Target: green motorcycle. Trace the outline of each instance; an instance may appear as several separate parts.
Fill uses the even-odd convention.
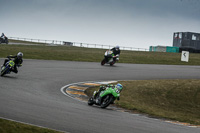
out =
[[[88,103],[88,105],[92,106],[94,104],[100,106],[101,108],[105,108],[111,104],[113,104],[116,99],[118,99],[119,101],[120,93],[121,92],[123,87],[122,86],[119,82],[117,85],[113,86],[114,85],[109,85],[102,90],[100,87],[100,89],[97,93],[97,91],[94,91],[93,96],[89,98]]]

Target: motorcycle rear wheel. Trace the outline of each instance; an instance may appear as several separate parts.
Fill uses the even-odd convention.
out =
[[[92,96],[90,99],[89,97],[88,104],[88,105],[92,106],[94,103]]]
[[[110,66],[113,66],[114,64],[114,62],[112,62],[111,61]]]

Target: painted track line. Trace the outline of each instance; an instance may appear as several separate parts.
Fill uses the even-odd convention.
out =
[[[82,102],[87,102],[88,97],[85,93],[84,95],[85,90],[91,87],[100,86],[100,85],[104,85],[112,83],[116,83],[118,81],[88,81],[84,82],[80,82],[69,84],[64,86],[60,89],[63,94],[69,97]]]

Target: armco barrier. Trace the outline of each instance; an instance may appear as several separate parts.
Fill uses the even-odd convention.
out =
[[[55,40],[51,40],[35,39],[28,38],[12,37],[7,37],[10,39],[24,41],[39,43],[42,43],[52,45],[64,45],[75,46],[80,47],[95,48],[106,49],[110,49],[114,47],[115,46],[110,45],[96,44],[83,43],[77,42],[61,41]],[[149,49],[139,48],[131,47],[127,47],[121,46],[120,49],[123,50],[138,51],[149,51]]]

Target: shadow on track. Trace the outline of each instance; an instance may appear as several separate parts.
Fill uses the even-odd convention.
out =
[[[1,76],[1,78],[7,78],[12,79],[16,79],[18,78],[14,76],[4,75],[5,76]]]

